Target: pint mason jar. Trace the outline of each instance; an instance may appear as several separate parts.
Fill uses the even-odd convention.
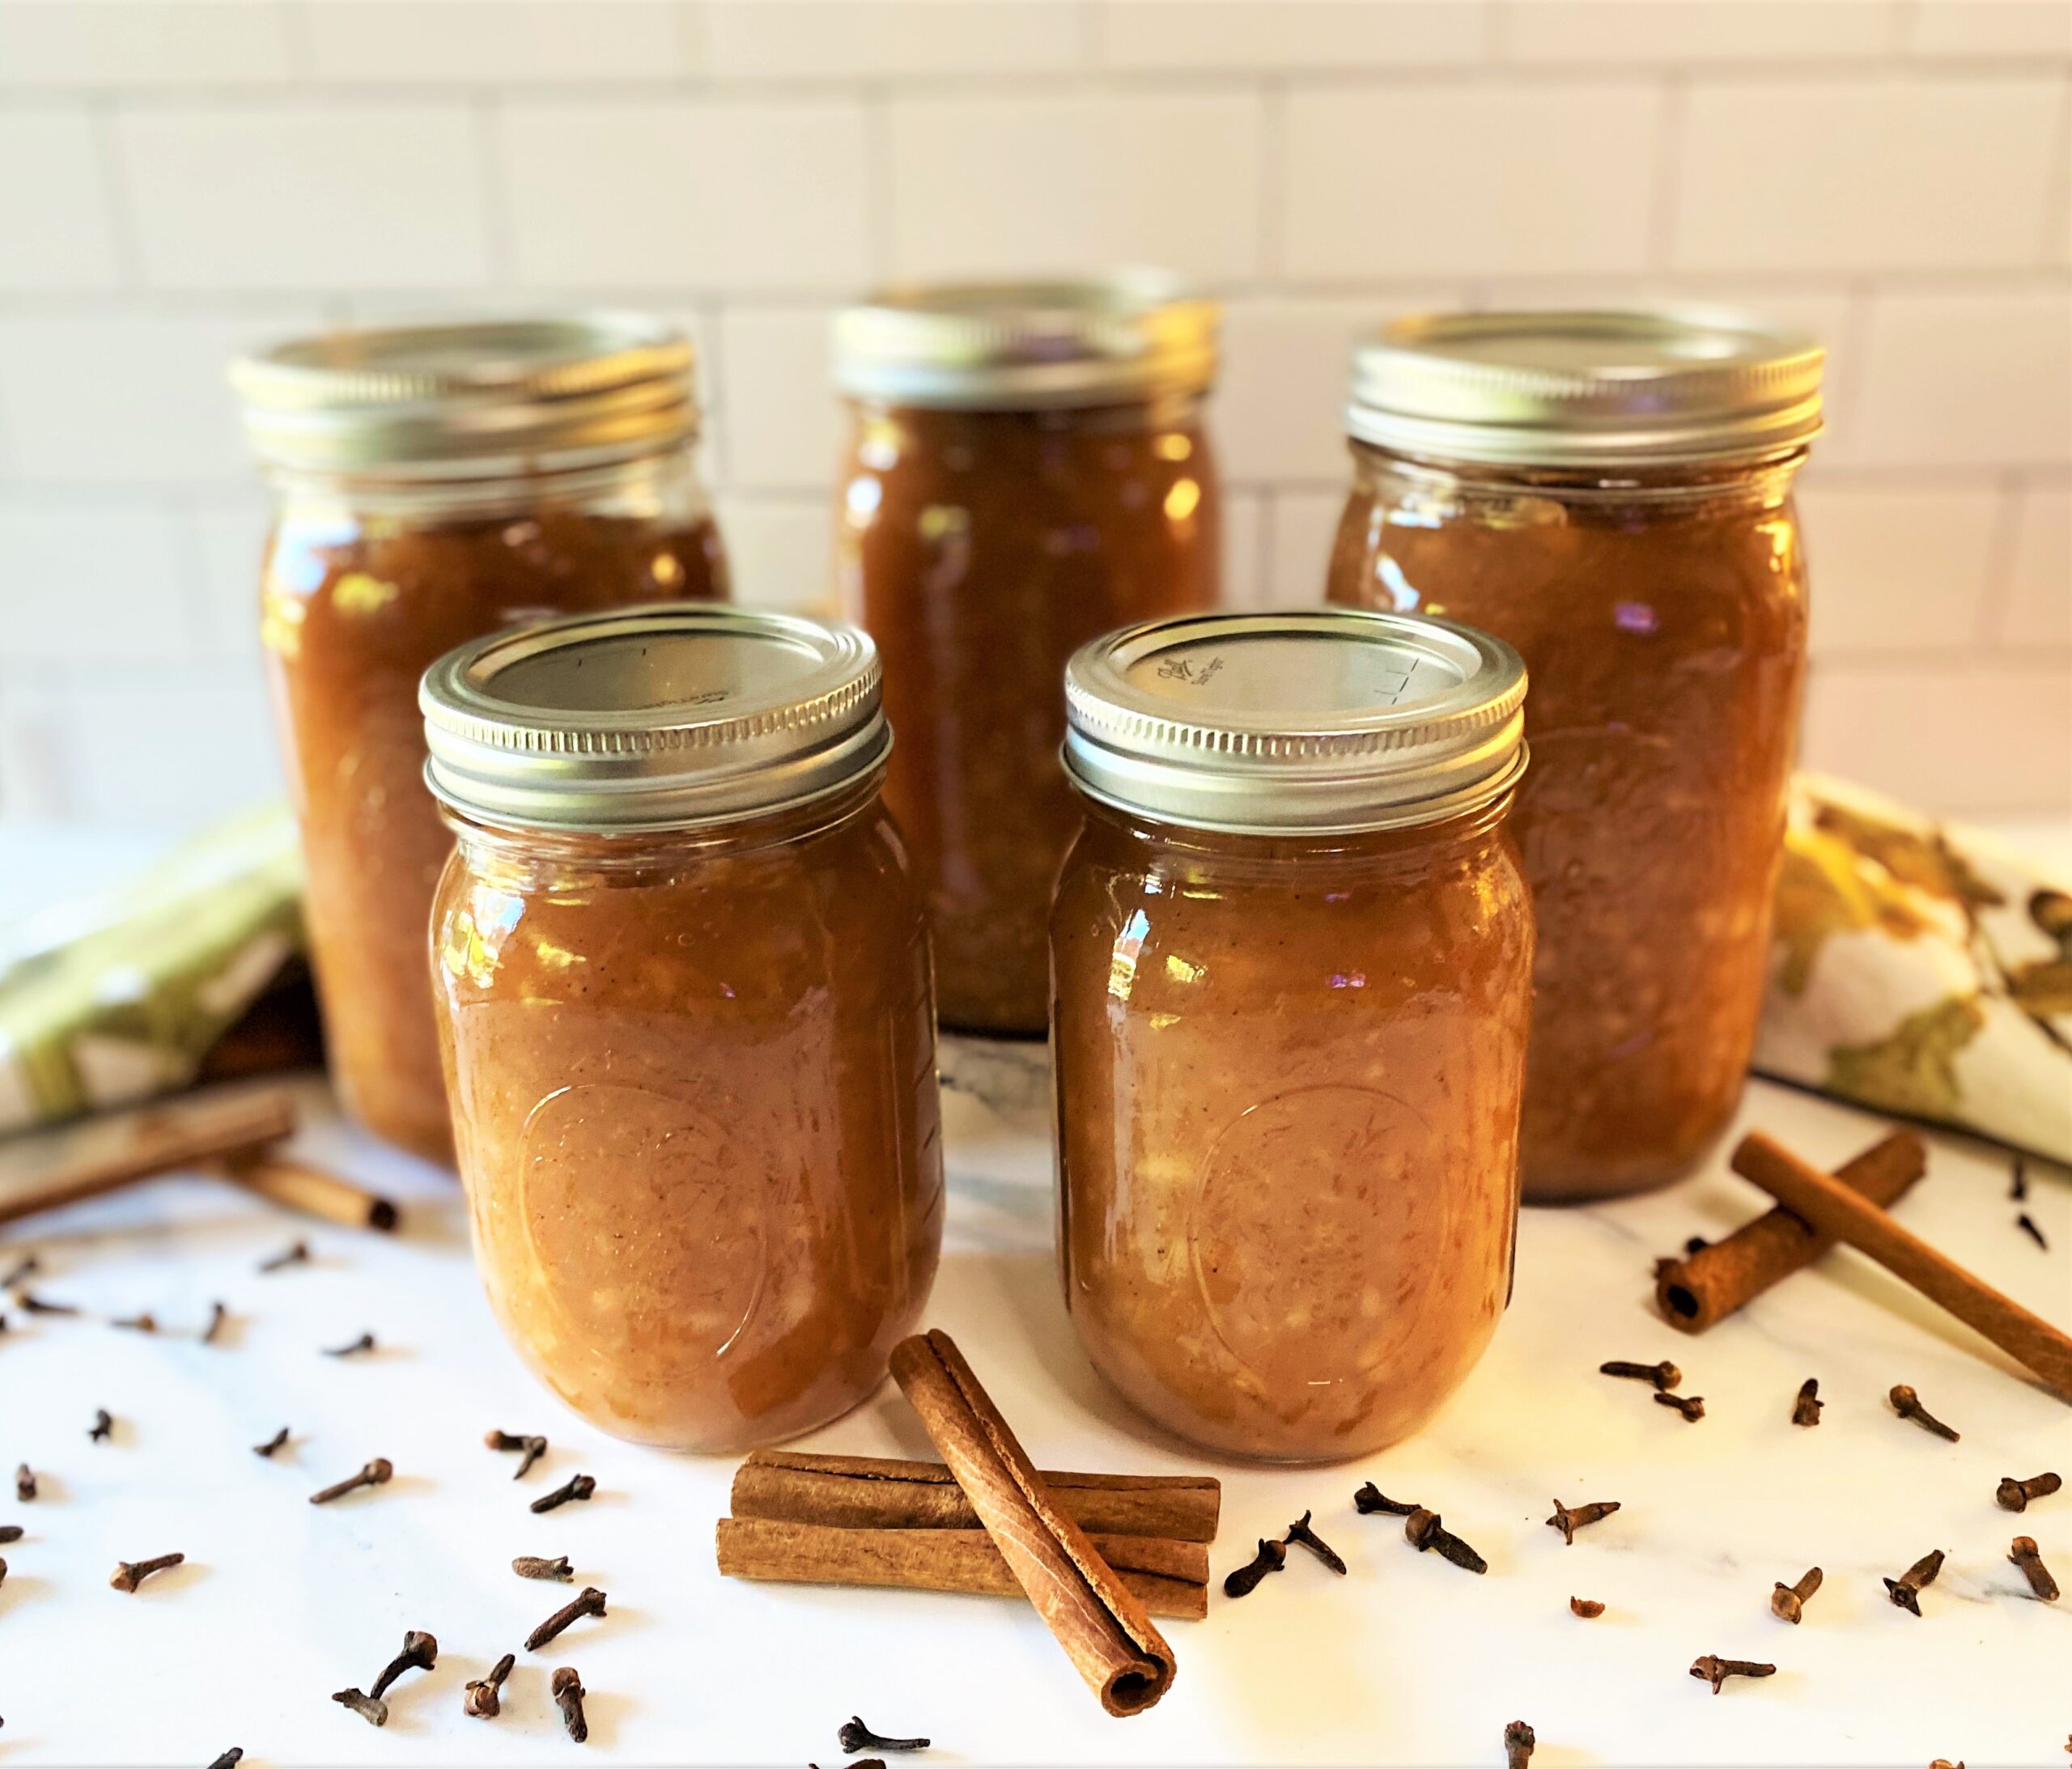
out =
[[[889,742],[873,647],[862,634],[771,613],[663,607],[573,618],[476,642],[439,661],[422,687],[431,783],[458,838],[433,905],[431,961],[444,1071],[481,1275],[505,1332],[539,1377],[579,1413],[619,1436],[673,1449],[732,1453],[802,1433],[853,1407],[883,1378],[890,1348],[916,1325],[936,1266],[944,1210],[929,964],[923,901],[880,789]]]
[[[1051,889],[1080,814],[1057,760],[1064,725],[1058,681],[1072,651],[1097,634],[1133,621],[1212,605],[1218,590],[1220,494],[1202,406],[1216,369],[1216,308],[1161,276],[1145,274],[1059,285],[957,285],[895,289],[839,316],[834,330],[835,381],[851,404],[851,438],[836,511],[839,571],[845,612],[873,633],[885,660],[886,706],[902,739],[890,763],[886,793],[911,839],[931,903],[944,1026],[959,1031],[1038,1037],[1046,1030],[1046,918]]]
[[[1813,342],[1727,313],[1679,312],[1453,315],[1399,320],[1356,352],[1348,418],[1355,474],[1329,571],[1331,602],[1449,616],[1505,637],[1524,655],[1535,684],[1526,719],[1535,760],[1513,819],[1537,906],[1539,957],[1523,1133],[1525,1198],[1547,1203],[1645,1190],[1688,1172],[1728,1124],[1742,1092],[1767,977],[1771,918],[1804,672],[1808,588],[1792,482],[1819,424],[1820,350]]]
[[[305,850],[308,924],[332,1072],[346,1109],[381,1137],[435,1160],[452,1158],[422,951],[432,891],[452,841],[421,779],[426,753],[416,699],[418,677],[440,654],[476,635],[568,611],[726,595],[726,564],[690,451],[698,426],[690,346],[658,321],[607,315],[569,320],[482,322],[328,333],[288,343],[236,367],[249,433],[277,496],[262,566],[262,635],[288,780]]]
[[[1534,943],[1530,900],[1504,819],[1523,770],[1524,668],[1508,645],[1467,629],[1416,617],[1320,610],[1177,619],[1132,628],[1087,647],[1071,663],[1067,762],[1087,812],[1062,875],[1051,921],[1063,1279],[1068,1313],[1095,1368],[1146,1417],[1213,1452],[1278,1461],[1334,1460],[1371,1452],[1413,1432],[1468,1375],[1508,1301],[1518,1199],[1518,1143]]]

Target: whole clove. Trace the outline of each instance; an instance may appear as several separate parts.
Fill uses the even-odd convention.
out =
[[[1355,1508],[1362,1514],[1387,1513],[1406,1516],[1420,1508],[1417,1504],[1392,1500],[1382,1494],[1371,1481],[1362,1485],[1356,1492],[1354,1498]]]
[[[20,1540],[24,1534],[23,1527],[17,1525],[0,1525],[0,1544],[9,1544]]]
[[[550,1684],[551,1695],[560,1712],[567,1733],[574,1742],[587,1742],[588,1728],[583,1705],[586,1692],[575,1670],[571,1667],[561,1667],[554,1671]]]
[[[380,1699],[400,1677],[411,1669],[431,1669],[436,1663],[438,1644],[435,1635],[420,1631],[407,1631],[400,1652],[384,1669],[368,1692],[372,1699]]]
[[[208,1769],[233,1769],[242,1762],[244,1754],[243,1748],[233,1746],[220,1754],[208,1765]]]
[[[512,1563],[513,1571],[522,1577],[539,1580],[569,1580],[571,1577],[571,1563],[567,1555],[551,1559],[531,1556],[518,1556]]]
[[[1713,1694],[1719,1694],[1725,1681],[1730,1677],[1765,1678],[1775,1674],[1777,1666],[1773,1664],[1722,1658],[1709,1654],[1692,1662],[1689,1675],[1710,1682]]]
[[[346,1345],[325,1350],[324,1355],[334,1358],[342,1358],[371,1352],[376,1349],[376,1341],[372,1332],[364,1332],[356,1338]]]
[[[0,1559],[0,1584],[4,1584],[7,1569],[7,1563],[4,1559]]]
[[[32,1501],[37,1497],[37,1481],[35,1474],[28,1464],[23,1463],[18,1466],[15,1477],[15,1487],[18,1500],[24,1503]]]
[[[374,1487],[387,1483],[393,1476],[393,1465],[384,1458],[376,1458],[367,1464],[355,1474],[312,1495],[308,1501],[313,1505],[328,1503],[363,1487]]]
[[[2027,1196],[2027,1183],[2025,1160],[2018,1155],[2013,1160],[2010,1176],[2010,1200],[2018,1202],[2025,1201]]]
[[[1268,1574],[1284,1571],[1287,1559],[1287,1549],[1284,1542],[1259,1538],[1257,1554],[1252,1561],[1231,1572],[1225,1580],[1223,1588],[1226,1598],[1240,1598],[1251,1593]]]
[[[2036,1244],[2040,1250],[2049,1251],[2049,1244],[2043,1231],[2029,1214],[2025,1211],[2019,1214],[2016,1220],[2017,1224]]]
[[[1620,1360],[1607,1361],[1599,1365],[1599,1374],[1650,1382],[1658,1391],[1675,1389],[1682,1380],[1681,1372],[1675,1364],[1666,1360],[1658,1364],[1650,1364]]]
[[[24,1313],[32,1315],[61,1317],[77,1317],[82,1311],[75,1305],[50,1301],[26,1291],[17,1293],[16,1302]]]
[[[523,1457],[512,1478],[522,1478],[547,1452],[549,1442],[544,1436],[515,1434],[493,1429],[485,1436],[486,1447],[499,1451],[523,1451]]]
[[[2023,1572],[2036,1597],[2045,1602],[2055,1601],[2060,1595],[2059,1586],[2042,1561],[2037,1543],[2032,1537],[2018,1536],[2013,1539],[2008,1559]]]
[[[90,1441],[100,1442],[108,1440],[112,1436],[113,1423],[112,1416],[105,1408],[96,1409],[93,1424],[88,1434]]]
[[[355,1686],[333,1693],[332,1699],[377,1727],[384,1727],[387,1722],[388,1712],[385,1701],[372,1697]]]
[[[154,1316],[147,1311],[132,1317],[111,1319],[109,1325],[116,1328],[135,1331],[148,1334],[155,1334],[159,1329]]]
[[[176,1552],[159,1556],[138,1563],[120,1562],[109,1582],[113,1589],[126,1593],[134,1593],[144,1580],[158,1572],[181,1564],[185,1558],[184,1553]]]
[[[851,1754],[864,1751],[911,1752],[929,1749],[931,1740],[926,1737],[897,1737],[877,1734],[857,1716],[853,1716],[839,1728],[838,1736],[841,1750]]]
[[[1891,1602],[1918,1617],[1921,1614],[1918,1601],[1918,1592],[1934,1582],[1943,1563],[1944,1552],[1938,1549],[1917,1560],[1896,1580],[1888,1577],[1883,1580]]]
[[[2003,1476],[1996,1491],[1996,1502],[2005,1510],[2019,1512],[2023,1511],[2032,1500],[2056,1493],[2062,1485],[2060,1475],[2047,1471],[2025,1480]]]
[[[558,1636],[576,1621],[588,1616],[603,1617],[606,1613],[606,1593],[597,1587],[586,1587],[576,1597],[553,1614],[533,1629],[523,1643],[527,1651],[537,1651]]]
[[[464,1712],[472,1717],[495,1718],[500,1712],[500,1687],[515,1665],[515,1655],[507,1652],[494,1665],[485,1678],[466,1682],[464,1691]]]
[[[1770,1603],[1773,1614],[1780,1618],[1795,1625],[1801,1623],[1804,1603],[1820,1589],[1824,1576],[1822,1569],[1817,1566],[1811,1568],[1795,1584],[1787,1585],[1780,1581],[1775,1584]]]
[[[219,1300],[212,1302],[210,1317],[200,1335],[200,1343],[208,1344],[215,1343],[220,1332],[228,1318],[228,1311],[226,1304]]]
[[[1506,1769],[1526,1769],[1536,1746],[1536,1738],[1533,1728],[1528,1724],[1521,1720],[1514,1720],[1505,1726],[1503,1739],[1506,1760]]]
[[[1289,1526],[1284,1538],[1285,1542],[1301,1543],[1335,1572],[1344,1575],[1348,1572],[1346,1563],[1310,1526],[1310,1511],[1306,1510],[1300,1518]]]
[[[1487,1563],[1484,1558],[1464,1541],[1445,1529],[1439,1515],[1421,1507],[1412,1512],[1406,1519],[1405,1538],[1420,1551],[1434,1551],[1450,1563],[1475,1574],[1486,1573]]]
[[[528,1509],[536,1514],[546,1512],[569,1502],[588,1500],[593,1495],[596,1483],[593,1478],[584,1474],[577,1474],[562,1487],[532,1502]]]
[[[0,1276],[0,1289],[13,1289],[41,1270],[40,1258],[33,1253],[23,1254],[4,1276]]]
[[[276,1272],[292,1266],[308,1263],[311,1258],[311,1251],[307,1241],[299,1239],[291,1243],[282,1251],[261,1262],[257,1268],[261,1274]]]
[[[289,1428],[284,1425],[270,1439],[253,1447],[254,1453],[262,1457],[270,1459],[288,1443],[290,1433]]]
[[[1890,1389],[1888,1398],[1896,1412],[1900,1418],[1914,1422],[1927,1431],[1951,1443],[1959,1441],[1959,1434],[1930,1414],[1922,1404],[1916,1390],[1908,1385],[1896,1385]]]
[[[1604,1614],[1606,1605],[1599,1601],[1582,1598],[1572,1596],[1568,1603],[1572,1613],[1579,1618],[1588,1619],[1595,1618]]]
[[[1621,1501],[1591,1502],[1571,1508],[1557,1500],[1554,1501],[1555,1513],[1546,1521],[1548,1526],[1558,1529],[1564,1536],[1565,1545],[1573,1545],[1575,1530],[1595,1523],[1621,1509]]]
[[[1809,1377],[1799,1387],[1790,1419],[1795,1426],[1814,1427],[1819,1423],[1824,1402],[1818,1397],[1818,1378]]]
[[[1684,1397],[1658,1390],[1651,1398],[1656,1403],[1676,1411],[1686,1422],[1696,1423],[1705,1417],[1705,1401],[1700,1396]]]

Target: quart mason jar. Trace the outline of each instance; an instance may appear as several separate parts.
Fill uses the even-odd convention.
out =
[[[1035,1037],[1046,1030],[1046,915],[1058,868],[1080,817],[1057,759],[1064,724],[1059,680],[1073,649],[1098,634],[1138,619],[1211,606],[1218,591],[1220,496],[1202,406],[1216,369],[1216,308],[1149,274],[1059,285],[966,285],[894,289],[840,315],[834,330],[835,379],[852,408],[851,438],[837,508],[839,569],[845,611],[873,634],[885,660],[886,706],[902,738],[890,764],[886,794],[911,838],[931,905],[943,1020],[946,1029]]]
[[[1642,1190],[1688,1172],[1727,1125],[1742,1092],[1765,985],[1771,917],[1804,670],[1808,592],[1792,481],[1819,425],[1819,348],[1730,313],[1678,312],[1453,315],[1399,320],[1356,352],[1348,415],[1355,479],[1336,540],[1327,592],[1335,604],[1446,615],[1503,636],[1523,653],[1535,685],[1526,719],[1535,761],[1513,819],[1536,904],[1539,940],[1523,1136],[1526,1198],[1543,1203]]]
[[[623,1438],[674,1449],[730,1453],[799,1434],[848,1411],[882,1379],[891,1347],[915,1328],[936,1269],[944,1203],[924,907],[880,787],[889,742],[871,643],[856,630],[742,609],[657,608],[573,618],[476,642],[439,662],[422,688],[431,781],[458,837],[431,915],[431,969],[444,1067],[479,1268],[501,1325],[538,1376],[585,1418]]]
[[[293,341],[236,366],[249,433],[277,495],[262,566],[262,634],[287,776],[305,850],[308,929],[332,1072],[346,1109],[381,1137],[429,1157],[450,1161],[452,1148],[422,961],[432,889],[452,842],[421,778],[426,754],[416,697],[419,677],[444,652],[474,636],[565,612],[726,595],[726,563],[690,450],[698,427],[690,346],[660,323],[631,315],[338,332]]]
[[[1509,646],[1466,628],[1413,617],[1320,610],[1177,619],[1132,628],[1087,647],[1071,662],[1067,762],[1088,812],[1063,872],[1051,921],[1063,1279],[1068,1313],[1096,1368],[1146,1417],[1215,1452],[1272,1461],[1324,1461],[1369,1453],[1413,1432],[1463,1381],[1483,1352],[1508,1299],[1518,1200],[1518,1142],[1534,945],[1530,898],[1503,821],[1526,761],[1521,735],[1525,671]]]

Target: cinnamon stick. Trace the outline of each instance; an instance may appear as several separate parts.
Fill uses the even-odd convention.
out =
[[[1835,1245],[1834,1238],[1816,1230],[1781,1207],[1744,1225],[1726,1238],[1683,1259],[1658,1262],[1656,1297],[1662,1313],[1671,1326],[1692,1334],[1703,1333],[1776,1283],[1821,1256]],[[1836,1170],[1834,1178],[1879,1206],[1890,1206],[1926,1172],[1926,1150],[1920,1137],[1909,1131],[1894,1132]],[[1743,1172],[1739,1150],[1733,1164]]]
[[[891,1371],[1021,1586],[1108,1712],[1121,1718],[1144,1712],[1163,1696],[1176,1671],[1175,1656],[1150,1621],[1141,1600],[1123,1583],[1043,1482],[949,1335],[933,1331],[902,1341],[891,1352]]]
[[[2072,1403],[2072,1338],[1960,1266],[1896,1222],[1886,1211],[1856,1194],[1767,1136],[1756,1132],[1745,1138],[1734,1156],[1734,1168],[1778,1200],[1785,1207],[1828,1237],[1853,1246],[1977,1331],[2037,1376],[2057,1398]]]
[[[345,1227],[388,1232],[396,1227],[399,1215],[395,1203],[323,1169],[262,1150],[237,1154],[217,1164],[223,1175],[251,1191],[295,1211]]]
[[[889,1458],[809,1454],[783,1450],[756,1450],[734,1477],[730,1504],[735,1517],[886,1529],[976,1529],[980,1521],[965,1492],[944,1464]],[[1215,1540],[1220,1513],[1221,1483],[1212,1475],[1140,1476],[1041,1470],[1038,1475],[1073,1521],[1090,1534],[1153,1538],[1204,1544]]]
[[[724,1576],[755,1580],[1021,1597],[1024,1589],[991,1538],[979,1528],[852,1527],[734,1516],[718,1520],[715,1540],[719,1571]],[[1208,1548],[1199,1542],[1132,1535],[1095,1534],[1088,1538],[1148,1614],[1199,1619],[1207,1610]]]

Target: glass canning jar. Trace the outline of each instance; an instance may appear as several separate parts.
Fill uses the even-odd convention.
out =
[[[731,1453],[799,1434],[847,1411],[882,1379],[891,1347],[915,1326],[937,1266],[944,1204],[925,910],[880,786],[889,741],[871,643],[860,633],[772,613],[661,607],[564,620],[462,647],[429,672],[422,691],[431,781],[458,836],[431,914],[431,969],[444,1071],[480,1271],[501,1325],[536,1372],[578,1412],[619,1436],[673,1449]]]
[[[333,1075],[346,1109],[382,1137],[435,1160],[452,1158],[422,951],[433,888],[452,842],[421,780],[426,752],[415,695],[424,668],[459,643],[508,626],[564,613],[672,599],[724,598],[726,564],[690,451],[698,426],[689,344],[659,323],[629,316],[475,323],[329,333],[291,342],[236,366],[249,431],[277,494],[261,569],[261,631],[289,784],[304,838],[309,932]]]
[[[1211,606],[1218,592],[1220,494],[1202,405],[1215,371],[1217,309],[1161,276],[1141,274],[1076,284],[946,286],[892,290],[839,317],[834,336],[836,381],[851,404],[851,434],[837,507],[839,570],[845,611],[873,633],[885,659],[886,707],[902,740],[890,763],[886,792],[910,838],[930,897],[943,1021],[949,1029],[995,1034],[1041,1035],[1046,1026],[1045,915],[1059,866],[1080,817],[1057,758],[1064,726],[1059,679],[1072,651],[1098,634],[1136,620]]]
[[[1819,423],[1820,350],[1809,341],[1714,311],[1455,315],[1398,321],[1356,353],[1348,416],[1355,474],[1329,571],[1332,603],[1446,615],[1505,637],[1523,654],[1535,684],[1526,720],[1535,762],[1513,819],[1535,901],[1540,940],[1523,1132],[1526,1199],[1547,1203],[1646,1190],[1688,1172],[1729,1122],[1742,1092],[1767,976],[1770,922],[1804,672],[1808,588],[1792,481]]]
[[[1302,614],[1202,616],[1141,626],[1085,647],[1070,665],[1068,765],[1088,804],[1085,825],[1064,868],[1051,918],[1062,1271],[1068,1309],[1095,1368],[1146,1416],[1211,1450],[1273,1461],[1336,1460],[1377,1449],[1417,1429],[1474,1367],[1508,1299],[1518,1207],[1518,1140],[1534,944],[1530,901],[1503,819],[1522,769],[1523,668],[1508,646],[1467,629],[1416,618],[1323,610]]]

